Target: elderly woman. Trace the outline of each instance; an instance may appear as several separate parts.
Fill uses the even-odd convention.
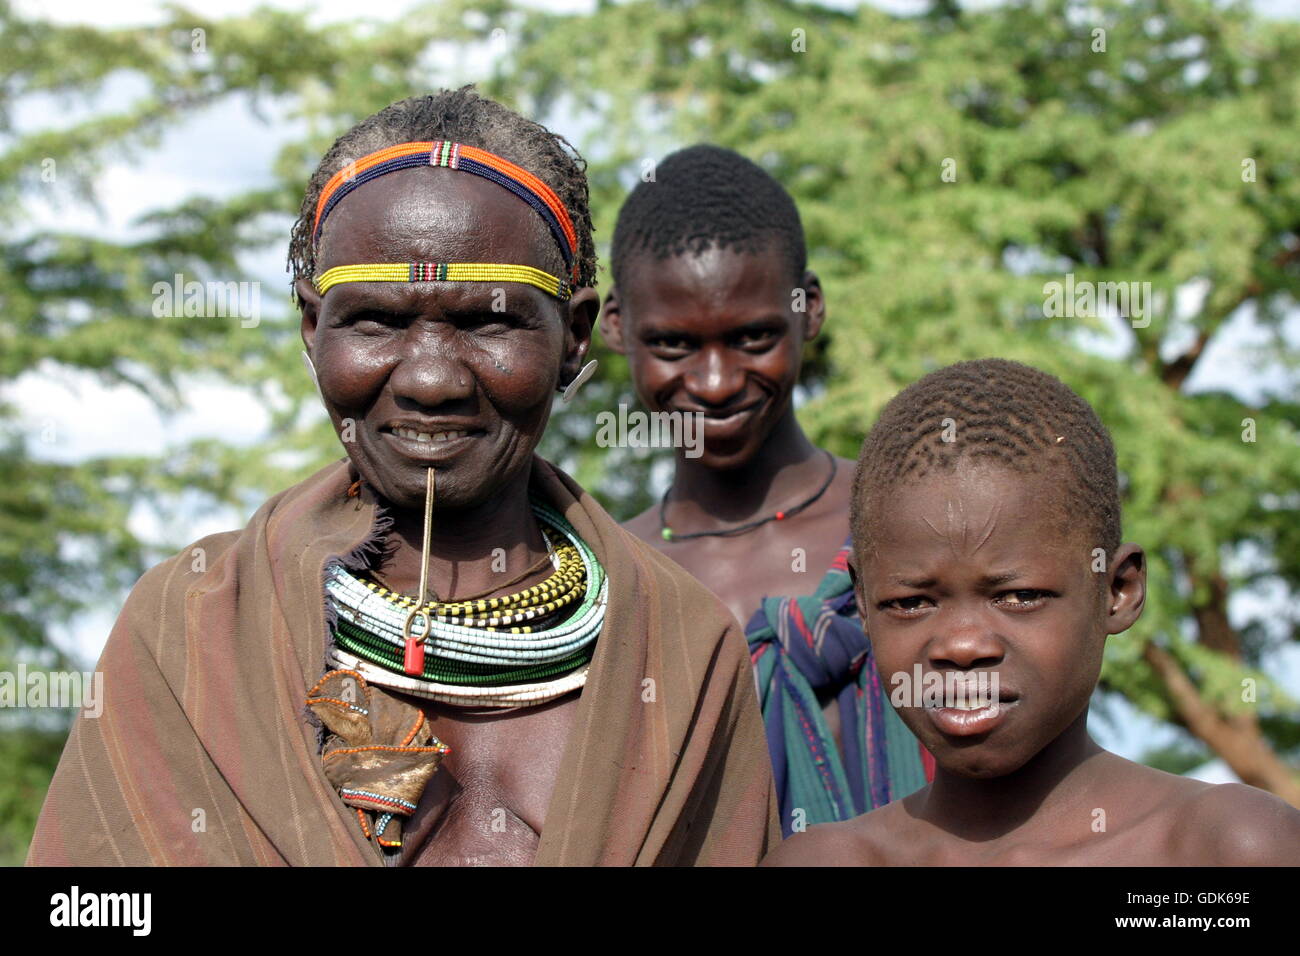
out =
[[[779,835],[761,722],[743,640],[727,610],[690,576],[624,531],[570,477],[534,455],[557,392],[580,386],[598,300],[585,175],[561,137],[464,89],[401,101],[360,123],[335,143],[310,181],[290,253],[308,360],[347,456],[266,502],[244,529],[206,537],[147,573],[133,590],[101,657],[106,703],[101,717],[76,723],[43,809],[28,862],[47,864],[755,864]]]

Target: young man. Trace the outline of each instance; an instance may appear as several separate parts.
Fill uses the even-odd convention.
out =
[[[782,844],[764,865],[1247,865],[1300,863],[1300,813],[1268,793],[1242,785],[1210,785],[1138,765],[1101,749],[1087,733],[1088,704],[1100,670],[1105,640],[1126,631],[1140,616],[1145,598],[1145,560],[1140,546],[1121,543],[1117,471],[1111,439],[1091,407],[1058,380],[1032,368],[1000,359],[957,364],[926,376],[891,400],[863,446],[854,491],[855,588],[883,679],[899,693],[900,714],[939,762],[933,784],[905,799],[847,822],[817,827]],[[944,688],[941,694],[916,694],[916,683]]]
[[[621,210],[612,241],[613,288],[605,300],[602,329],[610,346],[627,357],[639,399],[651,411],[701,416],[702,444],[677,450],[675,478],[660,504],[625,524],[629,530],[685,567],[713,590],[747,626],[785,834],[811,823],[844,820],[906,794],[925,783],[924,753],[884,701],[855,606],[846,567],[852,464],[814,446],[797,422],[792,402],[805,344],[818,336],[827,310],[817,275],[808,270],[799,213],[787,192],[761,168],[732,151],[700,144],[671,155],[658,165],[653,181],[639,183]]]

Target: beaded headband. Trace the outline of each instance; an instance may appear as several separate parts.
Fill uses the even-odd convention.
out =
[[[322,296],[333,286],[349,282],[423,282],[427,281],[518,282],[532,285],[564,302],[571,297],[571,288],[564,279],[527,265],[490,263],[393,263],[389,264],[359,264],[338,266],[327,270],[315,279],[316,288]]]
[[[317,288],[322,294],[335,283],[357,281],[518,281],[532,284],[564,300],[578,280],[577,237],[567,209],[551,188],[526,170],[486,150],[448,141],[430,141],[401,144],[372,153],[336,172],[325,184],[318,200],[313,226],[313,242],[318,243],[325,219],[342,198],[362,184],[399,169],[433,166],[468,172],[499,184],[529,204],[545,221],[557,243],[570,275],[569,282],[528,266],[491,264],[417,263],[342,266],[331,269],[316,279]]]

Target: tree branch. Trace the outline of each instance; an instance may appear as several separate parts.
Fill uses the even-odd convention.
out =
[[[1199,331],[1195,342],[1187,351],[1170,362],[1159,364],[1158,374],[1163,383],[1175,390],[1180,390],[1204,352],[1210,340],[1225,320],[1243,304],[1263,292],[1264,285],[1257,276],[1247,284],[1235,301]],[[1283,250],[1273,257],[1271,265],[1280,270],[1291,262],[1300,260],[1300,246]]]
[[[1252,714],[1225,716],[1202,698],[1197,689],[1176,659],[1160,646],[1150,642],[1142,654],[1165,686],[1172,706],[1181,723],[1196,736],[1207,743],[1229,766],[1243,782],[1272,792],[1296,807],[1300,807],[1300,780],[1276,755],[1260,733],[1256,717]]]

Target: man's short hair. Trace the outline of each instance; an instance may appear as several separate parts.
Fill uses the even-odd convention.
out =
[[[789,193],[765,170],[734,151],[702,143],[671,154],[656,166],[653,180],[639,182],[620,210],[612,241],[611,258],[615,284],[624,281],[631,259],[647,254],[656,262],[683,254],[702,252],[714,246],[748,254],[760,254],[773,247],[779,248],[788,262],[793,282],[801,282],[806,266],[806,246],[798,211]]]
[[[1090,404],[1055,377],[1034,368],[1001,358],[961,362],[932,372],[903,390],[887,404],[862,445],[853,490],[851,523],[856,546],[864,545],[869,535],[864,523],[881,497],[936,470],[953,471],[962,459],[986,459],[1022,473],[1050,472],[1060,478],[1061,504],[1109,557],[1121,541],[1121,512],[1115,451],[1109,434]]]

